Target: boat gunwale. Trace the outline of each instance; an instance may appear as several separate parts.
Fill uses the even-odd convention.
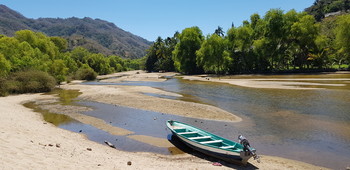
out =
[[[206,147],[210,147],[213,148],[230,152],[237,153],[243,152],[243,146],[237,142],[233,141],[217,135],[211,133],[196,127],[192,126],[188,124],[176,121],[171,120],[168,120],[166,124],[167,124],[168,128],[172,131],[172,133],[182,137],[184,141],[184,139]],[[188,137],[182,134],[178,134],[182,132],[176,132],[172,124],[171,126],[170,121],[171,121],[178,124],[187,126],[188,127],[179,126],[177,127],[182,127],[181,129],[185,128],[186,130],[197,131],[197,133],[203,136],[211,136],[213,140],[222,140],[222,144],[226,146],[235,146],[232,148],[233,147],[227,148],[220,148],[224,146],[220,146],[210,145],[203,143],[198,142],[200,141],[189,139],[192,137]],[[196,130],[191,130],[194,129]]]

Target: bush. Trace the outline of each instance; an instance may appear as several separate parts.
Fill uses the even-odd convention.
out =
[[[1,96],[5,96],[9,94],[14,94],[14,93],[18,94],[25,93],[49,92],[50,91],[55,87],[56,83],[55,79],[47,73],[45,72],[33,70],[28,70],[30,71],[22,71],[14,73],[11,74],[7,79],[3,79],[0,84],[0,94]]]
[[[79,68],[76,73],[75,75],[75,79],[80,80],[95,80],[97,76],[97,74],[93,69],[89,68]]]
[[[7,96],[8,94],[8,89],[7,91],[8,87],[7,89],[6,79],[2,77],[0,77],[0,96]]]

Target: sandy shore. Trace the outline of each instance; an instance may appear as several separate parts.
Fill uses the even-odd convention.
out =
[[[301,90],[308,90],[321,89],[329,87],[341,87],[346,85],[350,80],[350,78],[263,78],[264,76],[260,75],[261,78],[256,78],[260,76],[258,75],[253,77],[249,76],[244,76],[238,75],[231,78],[224,78],[214,77],[206,75],[202,75],[198,76],[180,76],[184,79],[190,80],[205,81],[213,82],[226,83],[238,86],[254,88],[273,89],[287,89],[292,90],[296,89]],[[326,75],[331,75],[350,74],[350,72],[335,72],[337,73],[325,74]],[[328,83],[324,83],[324,81],[333,81],[344,82],[342,83],[334,83],[332,84]]]
[[[19,95],[0,98],[0,151],[1,155],[0,159],[1,169],[62,169],[66,168],[73,169],[180,169],[273,169],[326,169],[324,168],[300,162],[277,157],[266,156],[262,156],[260,164],[250,159],[248,166],[244,167],[235,165],[217,166],[213,166],[211,162],[189,154],[171,155],[162,155],[151,153],[137,153],[120,151],[88,140],[83,135],[58,128],[51,124],[44,121],[40,113],[36,113],[22,105],[24,102],[38,100],[45,98],[54,98],[53,96],[34,94],[27,95]],[[147,87],[121,87],[77,85],[65,85],[64,88],[69,89],[79,89],[82,93],[82,98],[96,101],[150,110],[160,108],[159,112],[174,114],[179,111],[176,109],[185,110],[191,113],[200,108],[204,107],[206,112],[211,111],[223,116],[219,118],[206,117],[212,119],[231,121],[239,121],[239,118],[227,112],[211,106],[192,104],[188,102],[173,103],[165,99],[157,101],[163,104],[148,108],[148,106],[156,103],[148,103],[142,104],[151,98],[134,102],[140,97],[144,98],[140,92],[147,91],[151,91],[155,93],[166,93],[157,89],[151,89]],[[179,115],[190,116],[183,112],[178,112]],[[138,140],[137,135],[134,140]],[[126,164],[130,161],[131,165]],[[121,98],[120,101],[115,99]]]

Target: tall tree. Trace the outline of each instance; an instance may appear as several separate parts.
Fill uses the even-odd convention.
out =
[[[336,39],[335,39],[337,50],[338,48],[338,55],[348,58],[348,62],[350,63],[350,14],[342,16],[340,16],[337,21],[337,25],[335,29]]]
[[[225,73],[228,69],[228,64],[230,63],[231,59],[229,56],[228,52],[226,50],[227,46],[225,42],[225,39],[218,35],[214,33],[208,38],[204,41],[200,49],[196,52],[197,58],[197,65],[203,66],[204,71],[209,72],[214,72],[217,74],[221,73]]]
[[[303,16],[296,22],[292,25],[291,32],[295,39],[295,40],[299,47],[300,51],[298,55],[297,62],[298,66],[303,67],[304,67],[305,63],[309,68],[309,64],[307,61],[308,57],[310,53],[316,46],[315,41],[319,32],[319,24],[316,24],[315,18],[310,15],[306,15],[304,16]]]
[[[201,48],[201,44],[204,39],[202,32],[198,27],[190,27],[192,28],[187,28],[183,30],[181,34],[179,34],[178,39],[179,37],[179,41],[177,44],[173,53],[175,67],[177,70],[186,74],[192,74],[196,73],[201,72],[201,68],[197,67],[196,62],[196,51]]]
[[[218,26],[218,27],[215,31],[214,33],[222,37],[224,36],[224,32],[222,27]]]

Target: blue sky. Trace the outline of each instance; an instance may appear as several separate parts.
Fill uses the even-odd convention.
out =
[[[257,13],[264,16],[267,11],[272,8],[279,8],[285,11],[293,9],[299,12],[312,5],[315,0],[55,0],[0,0],[0,4],[3,4],[29,18],[62,18],[77,17],[81,18],[86,17],[97,18],[108,21],[113,23],[122,29],[144,38],[150,41],[154,41],[159,36],[164,38],[173,36],[176,31],[180,32],[187,27],[198,26],[202,31],[204,35],[213,33],[218,26],[222,27],[225,32],[230,28],[233,22],[236,26],[240,26],[243,20],[248,20],[253,13]]]

